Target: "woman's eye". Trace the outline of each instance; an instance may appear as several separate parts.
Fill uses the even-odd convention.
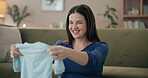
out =
[[[76,23],[81,24],[83,23],[80,21]]]
[[[70,20],[69,24],[73,24]]]

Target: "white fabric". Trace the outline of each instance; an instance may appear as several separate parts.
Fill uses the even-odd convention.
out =
[[[38,42],[34,43],[30,43],[18,44],[16,46],[24,56],[20,56],[17,58],[13,60],[13,67],[15,72],[21,72],[21,78],[52,78],[52,66],[53,60],[51,56],[45,51],[49,48],[50,48],[50,46],[44,43]],[[54,69],[58,71],[55,71],[56,74],[60,74],[64,72],[65,68],[63,62],[64,61],[55,61]]]

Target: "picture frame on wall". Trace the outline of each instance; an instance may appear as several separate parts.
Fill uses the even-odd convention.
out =
[[[63,11],[64,9],[64,0],[41,0],[42,2],[41,3],[41,7],[42,11]]]

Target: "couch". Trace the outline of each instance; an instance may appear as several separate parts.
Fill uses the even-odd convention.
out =
[[[107,42],[109,46],[109,52],[106,61],[104,65],[103,74],[103,78],[148,78],[148,60],[147,62],[148,56],[148,30],[146,29],[97,29],[98,36],[99,36],[101,40]],[[20,31],[22,42],[29,42],[31,43],[39,41],[46,43],[50,45],[53,45],[56,41],[61,40],[66,40],[67,38],[65,29],[36,29],[30,28],[22,29],[19,29]],[[14,73],[12,69],[12,64],[11,62],[9,63],[0,63],[0,78],[19,78],[20,73]],[[52,78],[57,78],[57,76],[53,75],[54,77]]]
[[[12,67],[12,59],[10,57],[10,45],[18,43],[21,43],[22,41],[19,29],[17,27],[13,27],[5,25],[2,25],[1,23],[0,28],[0,78],[15,78],[19,77],[19,73],[14,73]]]

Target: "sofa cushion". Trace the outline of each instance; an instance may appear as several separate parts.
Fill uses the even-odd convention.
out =
[[[10,52],[9,48],[10,50],[10,45],[17,43],[21,43],[21,36],[18,28],[16,27],[12,27],[8,26],[0,25],[0,62],[9,62],[13,59],[10,58]]]
[[[98,29],[98,34],[101,40],[107,42],[109,46],[109,50],[107,58],[105,64],[107,66],[118,66],[135,67],[143,67],[148,68],[148,63],[146,59],[148,59],[148,29]]]
[[[13,70],[13,68],[12,63],[0,63],[0,78],[20,78],[20,73],[15,73]]]
[[[110,66],[104,66],[103,73],[103,78],[148,78],[148,68],[143,68],[129,67],[124,67]]]
[[[27,28],[29,29],[25,28],[27,29],[20,29],[21,34],[22,38],[22,42],[24,43],[25,42],[33,43],[34,42],[40,41],[46,43],[50,45],[54,45],[56,42],[57,41],[61,40],[59,41],[66,40],[67,39],[66,34],[66,30],[60,29],[31,29]]]

